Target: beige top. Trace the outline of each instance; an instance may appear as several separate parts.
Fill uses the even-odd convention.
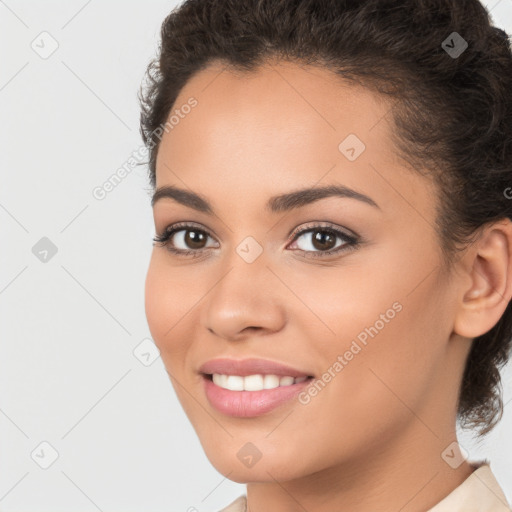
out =
[[[503,491],[497,481],[492,471],[488,462],[471,463],[478,468],[463,482],[448,495],[427,512],[512,512]],[[247,512],[247,504],[246,495],[241,495],[234,501],[220,512]]]

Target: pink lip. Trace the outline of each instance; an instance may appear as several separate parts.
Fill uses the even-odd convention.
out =
[[[263,359],[251,358],[239,360],[223,358],[209,360],[199,368],[199,372],[204,374],[211,375],[214,373],[243,376],[258,374],[272,374],[282,376],[290,376],[294,377],[313,376],[311,374],[292,367],[268,360]]]
[[[215,409],[224,414],[237,417],[255,417],[268,412],[289,401],[302,391],[312,380],[310,378],[298,383],[266,390],[254,391],[232,391],[218,386],[207,376],[203,374],[204,391],[209,402]]]

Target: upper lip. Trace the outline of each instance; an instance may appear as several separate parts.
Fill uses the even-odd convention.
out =
[[[199,372],[205,374],[210,375],[215,373],[233,375],[244,376],[256,374],[272,374],[282,376],[301,377],[306,376],[311,376],[311,374],[289,366],[274,361],[255,358],[251,358],[239,360],[225,358],[211,359],[199,367]]]

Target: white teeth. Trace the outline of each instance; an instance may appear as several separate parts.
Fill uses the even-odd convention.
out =
[[[247,391],[258,391],[264,389],[263,382],[263,376],[258,374],[256,375],[251,375],[243,377],[235,377],[239,379],[243,382],[243,389]],[[228,382],[229,385],[229,379]]]
[[[283,385],[292,385],[295,381],[296,380],[292,377],[285,376],[280,378],[280,386]]]
[[[212,376],[213,382],[220,387],[234,391],[259,391],[265,389],[271,389],[282,386],[288,386],[298,382],[302,382],[308,378],[306,376],[297,378],[289,376],[280,376],[269,374],[264,375],[258,374],[246,376],[227,375],[214,373]]]
[[[229,389],[233,390],[240,391],[244,390],[244,384],[243,379],[237,376],[232,375],[228,375],[225,379],[225,386]]]
[[[279,376],[268,374],[263,377],[263,385],[264,389],[272,389],[280,386],[281,384]],[[289,377],[292,379],[292,384],[293,382],[293,378]]]

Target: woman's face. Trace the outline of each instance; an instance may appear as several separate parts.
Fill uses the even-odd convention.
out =
[[[177,223],[193,224],[178,230],[165,245],[154,245],[146,282],[146,313],[150,330],[180,401],[210,461],[221,472],[238,482],[287,480],[388,452],[421,456],[423,450],[444,450],[454,417],[457,392],[469,345],[452,333],[455,305],[453,284],[444,276],[434,220],[437,194],[431,182],[405,167],[391,143],[390,105],[366,89],[345,84],[324,69],[282,64],[266,65],[251,75],[235,74],[215,64],[195,75],[183,88],[171,112],[174,116],[161,140],[156,167],[156,188],[173,186],[208,201],[213,213],[196,209],[200,202],[182,204],[185,195],[159,198],[153,205],[156,234]],[[199,372],[205,362],[219,358],[235,359],[260,358],[286,365],[315,378],[294,385],[292,396],[271,408],[267,401],[281,391],[222,391]],[[268,201],[277,196],[335,185],[361,194],[302,196],[310,200]],[[220,406],[213,405],[204,389],[213,387]],[[250,397],[245,407],[235,400],[242,392]],[[169,248],[192,252],[188,255],[173,254]]]

